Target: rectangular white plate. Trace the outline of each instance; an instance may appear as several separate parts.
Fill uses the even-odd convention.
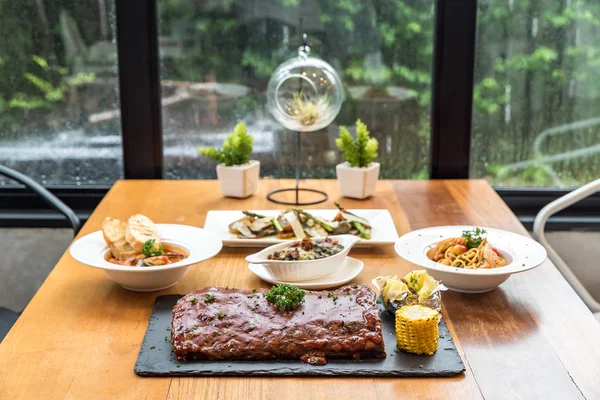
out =
[[[231,234],[228,228],[229,224],[243,217],[244,216],[241,210],[210,210],[207,215],[204,226],[204,229],[217,235],[223,242],[224,246],[235,247],[265,247],[285,241],[274,237],[269,237],[254,239],[239,239],[235,234]],[[369,220],[372,226],[371,239],[358,242],[355,246],[364,247],[395,243],[398,237],[397,231],[391,215],[388,210],[382,209],[353,209],[349,211]],[[332,209],[309,209],[307,211],[316,216],[329,220],[333,218],[338,212],[338,210]],[[278,216],[281,210],[248,210],[258,214],[268,216]]]

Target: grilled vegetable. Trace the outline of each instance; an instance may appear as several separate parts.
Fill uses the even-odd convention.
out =
[[[258,214],[254,213],[250,211],[244,210],[246,211],[242,211],[243,214],[249,217],[260,218],[265,218],[265,216]]]
[[[242,239],[253,239],[276,235],[277,239],[286,239],[295,238],[300,240],[307,236],[312,237],[325,237],[330,235],[349,234],[357,235],[364,239],[370,239],[372,226],[366,219],[349,212],[337,204],[340,211],[332,221],[312,214],[299,208],[282,211],[278,217],[265,216],[246,210],[242,211],[244,217],[229,224],[229,231]]]
[[[298,208],[294,208],[293,211],[300,215],[303,215],[310,219],[314,221],[322,227],[328,232],[333,232],[333,228],[334,229],[332,225],[326,221],[318,217],[314,216],[307,212]]]
[[[241,235],[242,238],[256,238],[256,236],[249,228],[244,222],[247,222],[243,219],[241,220],[236,221],[229,225],[229,228],[230,232],[240,235]]]
[[[340,211],[339,215],[333,220],[345,220],[351,223],[356,222],[361,224],[365,228],[372,228],[368,220],[353,213],[348,211],[344,208],[338,203],[336,201],[335,205]]]
[[[324,237],[328,236],[328,232],[319,224],[313,220],[311,219],[306,219],[302,224],[303,229],[308,236],[313,237]]]
[[[371,238],[370,234],[370,230],[367,230],[360,222],[354,221],[353,220],[352,225],[355,229],[356,228],[359,233],[359,236],[364,239],[368,239],[367,240]]]
[[[409,306],[404,306],[396,312],[396,339],[398,348],[411,353],[431,355],[437,350],[439,333],[438,324],[438,312],[430,308],[418,305],[411,305]]]
[[[283,228],[276,217],[275,216],[272,220],[272,222],[274,226],[278,232],[282,232],[283,230]]]
[[[254,221],[250,224],[249,229],[254,233],[258,234],[262,231],[266,230],[271,227],[272,227],[273,223],[272,222],[272,218],[268,217],[262,217],[260,218],[254,218]]]
[[[332,221],[331,224],[332,228],[333,226],[333,230],[332,234],[336,235],[349,233],[352,228],[351,224],[347,221],[343,220],[339,221]]]

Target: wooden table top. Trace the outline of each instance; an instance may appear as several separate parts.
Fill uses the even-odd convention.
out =
[[[243,259],[249,250],[224,248],[218,256],[191,269],[187,276],[173,287],[158,293],[136,293],[125,290],[110,280],[104,272],[79,264],[66,252],[0,346],[0,398],[53,399],[150,398],[264,399],[297,398],[342,399],[449,398],[464,399],[487,398],[559,399],[600,398],[600,325],[549,260],[539,268],[513,276],[499,288],[487,294],[473,295],[445,292],[443,296],[444,315],[466,367],[466,372],[460,376],[445,378],[141,378],[134,374],[133,369],[155,297],[160,294],[183,293],[210,285],[249,288],[269,285],[250,274]],[[333,201],[341,200],[347,208],[385,208],[390,210],[399,233],[435,225],[468,224],[495,227],[523,234],[527,232],[486,181],[380,181],[374,197],[364,201],[340,199],[335,181],[305,181],[306,186],[324,189],[331,199],[317,208],[333,208]],[[159,223],[178,223],[203,226],[207,211],[213,209],[253,209],[280,208],[264,199],[271,189],[292,186],[292,181],[262,180],[257,194],[245,200],[226,199],[221,196],[216,181],[118,181],[92,215],[79,236],[98,230],[105,215],[125,219],[139,211]],[[374,276],[392,273],[402,275],[414,268],[395,254],[392,245],[379,248],[353,250],[352,254],[365,262],[365,269],[354,282],[367,285]]]

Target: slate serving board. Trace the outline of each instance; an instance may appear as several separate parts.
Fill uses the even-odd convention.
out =
[[[394,316],[379,305],[383,326],[383,333],[386,351],[388,355],[385,359],[353,360],[330,360],[325,366],[313,366],[303,363],[299,360],[239,361],[195,361],[179,363],[171,352],[172,347],[170,342],[171,310],[181,295],[168,295],[156,297],[153,310],[134,370],[139,376],[383,376],[406,376],[435,377],[456,375],[465,370],[463,363],[459,355],[446,325],[442,319],[439,328],[440,338],[437,352],[431,356],[421,356],[398,351],[396,347],[394,325]]]

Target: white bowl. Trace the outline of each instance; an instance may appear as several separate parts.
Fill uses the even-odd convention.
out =
[[[349,256],[347,256],[344,260],[340,269],[336,272],[330,275],[318,279],[299,282],[293,282],[294,285],[301,289],[310,290],[323,290],[338,287],[349,282],[359,275],[363,269],[364,263],[359,260]],[[263,280],[274,285],[276,285],[289,282],[279,281],[273,278],[264,265],[258,264],[249,264],[248,267],[251,272]]]
[[[344,248],[340,253],[325,258],[314,260],[285,261],[277,260],[269,260],[268,255],[288,247],[294,242],[281,243],[271,246],[261,251],[246,257],[246,261],[253,264],[263,264],[270,273],[274,279],[279,281],[294,282],[300,282],[320,278],[336,272],[340,269],[347,255],[354,244],[361,240],[360,237],[353,235],[340,235],[336,236],[328,236],[332,239],[337,239]]]
[[[396,253],[408,261],[424,268],[436,279],[441,281],[450,290],[466,293],[481,293],[491,291],[508,279],[510,275],[534,268],[541,264],[548,256],[543,246],[528,237],[507,231],[483,227],[487,232],[486,236],[490,244],[510,263],[506,266],[490,269],[468,269],[446,266],[429,259],[425,254],[429,249],[442,240],[453,237],[460,237],[465,230],[474,230],[475,226],[443,226],[417,230],[404,235],[395,242]]]
[[[70,254],[77,261],[95,268],[103,269],[113,281],[117,282],[125,289],[142,292],[162,290],[171,286],[184,276],[191,266],[213,257],[222,249],[222,242],[215,235],[200,228],[185,225],[165,224],[157,224],[158,233],[163,243],[178,247],[187,253],[188,257],[181,261],[163,266],[145,267],[134,267],[117,265],[107,261],[106,256],[109,250],[105,243],[101,231],[96,231],[77,240],[70,246]]]

